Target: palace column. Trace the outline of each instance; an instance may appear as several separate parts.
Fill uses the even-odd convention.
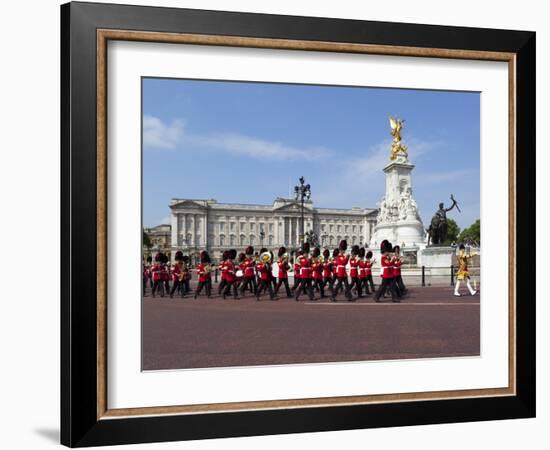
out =
[[[179,231],[178,227],[179,223],[179,214],[172,212],[171,217],[171,247],[174,248],[178,246],[178,237]]]

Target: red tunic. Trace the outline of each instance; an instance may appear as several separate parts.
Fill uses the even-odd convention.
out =
[[[226,274],[227,272],[227,261],[223,261],[219,264],[218,269],[220,270],[221,274],[220,279],[223,281],[228,281],[227,278]]]
[[[323,271],[322,272],[323,278],[326,279],[331,279],[333,275],[332,272],[332,263],[329,261],[325,261],[322,266]]]
[[[303,279],[310,279],[311,277],[311,264],[309,259],[305,256],[301,256],[298,261],[300,266],[300,278]]]
[[[288,277],[288,273],[287,273],[289,266],[287,262],[282,258],[281,258],[278,263],[278,278],[281,279],[287,279]]]
[[[199,282],[205,282],[211,278],[211,274],[210,272],[206,272],[206,267],[203,263],[199,263],[197,266],[196,270],[199,278]]]
[[[402,275],[401,274],[401,269],[402,263],[399,259],[395,258],[393,261],[393,275],[394,277]]]
[[[183,274],[183,266],[179,264],[174,264],[174,266],[172,268],[172,278],[174,282],[179,280],[179,276],[182,272]]]
[[[300,265],[297,259],[296,262],[294,264],[294,274],[296,279],[299,279],[300,277]]]
[[[153,281],[161,281],[161,279],[162,265],[159,263],[155,263],[152,267],[151,269]]]
[[[365,279],[367,276],[366,272],[367,268],[367,262],[363,259],[362,258],[359,262],[359,278],[361,279]]]
[[[335,260],[336,272],[336,276],[340,278],[342,278],[347,277],[346,268],[346,264],[347,266],[349,260],[349,256],[342,255],[338,255]]]
[[[366,260],[365,263],[366,266],[365,271],[365,275],[366,277],[370,275],[372,275],[372,267],[374,263],[370,260]]]
[[[260,277],[261,281],[269,281],[270,277],[269,275],[270,271],[270,265],[266,263],[261,262],[256,265],[257,272],[258,270]]]
[[[311,262],[312,278],[315,280],[322,280],[323,278],[323,264],[318,260]]]
[[[255,263],[253,259],[248,257],[247,257],[243,263],[243,265],[241,266],[244,273],[244,277],[247,278],[251,278],[255,276],[254,269]]]
[[[349,262],[350,266],[350,274],[351,278],[356,278],[358,277],[358,273],[359,259],[356,257],[352,257]]]
[[[231,261],[226,261],[224,262],[225,270],[223,273],[225,273],[225,278],[226,282],[231,283],[235,281],[236,279],[236,268],[235,264]]]
[[[384,255],[381,259],[381,267],[382,271],[381,275],[383,279],[393,278],[393,269],[392,271],[393,264],[389,256]]]
[[[168,281],[170,277],[169,271],[169,267],[165,264],[163,264],[162,267],[161,276],[161,280],[164,281]]]

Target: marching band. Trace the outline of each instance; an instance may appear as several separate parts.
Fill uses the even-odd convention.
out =
[[[200,253],[200,262],[192,269],[189,264],[189,257],[184,255],[182,251],[177,251],[175,255],[175,263],[170,266],[167,255],[158,252],[153,259],[149,257],[143,260],[143,293],[145,297],[149,285],[152,297],[169,295],[171,299],[176,294],[183,298],[191,293],[190,282],[195,272],[198,282],[193,295],[195,299],[202,295],[212,298],[212,273],[221,274],[217,289],[218,297],[239,299],[249,293],[259,300],[267,294],[271,300],[277,300],[280,289],[283,285],[286,297],[299,301],[301,295],[305,293],[311,301],[329,297],[332,302],[336,302],[341,291],[349,302],[374,294],[374,301],[379,302],[382,296],[391,295],[392,301],[398,302],[407,291],[401,276],[401,268],[403,261],[399,246],[394,247],[386,240],[381,243],[381,282],[376,292],[372,274],[373,267],[376,262],[371,251],[356,245],[352,246],[350,253],[345,253],[348,247],[346,240],[342,240],[332,254],[328,249],[314,248],[311,252],[309,243],[305,242],[298,251],[294,264],[294,286],[290,288],[288,280],[291,267],[286,247],[279,247],[276,263],[272,252],[265,248],[255,255],[253,246],[249,246],[238,257],[235,249],[225,251],[218,266],[212,264],[209,253],[204,250]],[[461,280],[467,279],[467,259],[462,259],[464,263]],[[169,279],[173,281],[170,289]],[[276,277],[273,270],[276,266]],[[326,288],[330,294],[326,295]]]

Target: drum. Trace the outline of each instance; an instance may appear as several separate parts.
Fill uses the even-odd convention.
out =
[[[242,270],[241,271],[240,269],[236,271],[236,277],[238,278],[242,278],[244,274]]]

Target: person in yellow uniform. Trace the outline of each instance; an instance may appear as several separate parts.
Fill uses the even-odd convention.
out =
[[[470,276],[468,270],[469,261],[476,255],[474,254],[466,254],[465,247],[462,243],[459,247],[459,253],[457,256],[457,267],[458,265],[457,277],[455,285],[454,296],[461,296],[459,290],[461,282],[465,281],[468,289],[471,295],[475,295],[477,291],[473,289],[470,283]]]

